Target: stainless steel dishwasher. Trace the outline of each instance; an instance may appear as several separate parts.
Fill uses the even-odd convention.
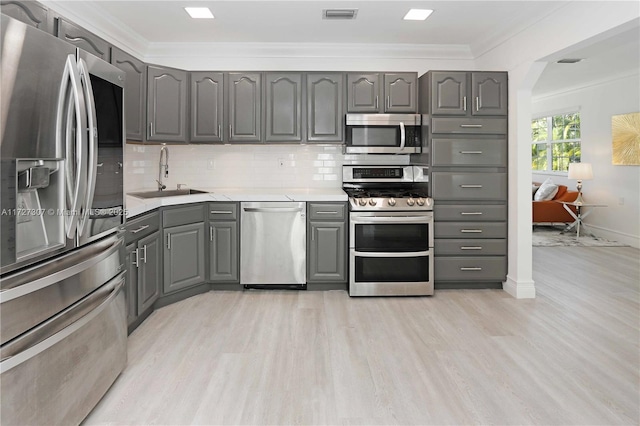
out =
[[[306,202],[241,202],[241,259],[240,282],[247,288],[305,288],[306,284]]]

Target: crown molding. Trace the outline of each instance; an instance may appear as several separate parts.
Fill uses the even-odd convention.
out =
[[[55,0],[40,0],[40,2],[55,12],[79,25],[107,41],[113,45],[141,59],[145,57],[149,43],[146,39],[139,34],[123,24],[118,20],[114,18],[95,2],[85,1],[74,1],[74,2]]]

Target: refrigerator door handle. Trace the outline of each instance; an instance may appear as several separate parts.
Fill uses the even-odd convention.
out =
[[[117,297],[125,282],[125,271],[119,274],[90,295],[71,306],[27,333],[3,346],[0,355],[0,373],[4,373],[9,370],[34,357],[77,331],[103,311],[115,297]]]
[[[97,171],[97,153],[98,149],[97,128],[97,123],[95,101],[88,68],[86,63],[81,57],[78,61],[78,67],[86,104],[88,120],[88,163],[87,167],[88,179],[85,197],[81,206],[81,214],[78,226],[78,232],[80,236],[84,235],[85,229],[93,202],[95,190]]]
[[[76,237],[78,218],[77,213],[80,207],[81,197],[85,195],[86,177],[85,163],[82,159],[84,155],[84,146],[86,146],[86,134],[84,130],[87,126],[86,108],[83,95],[80,89],[81,83],[74,54],[69,54],[66,61],[58,100],[57,123],[58,135],[64,134],[64,138],[60,142],[65,145],[65,161],[66,201],[69,211],[64,212],[65,220],[66,238],[71,239]],[[76,120],[75,129],[73,125],[74,116]],[[73,140],[75,131],[75,144]]]

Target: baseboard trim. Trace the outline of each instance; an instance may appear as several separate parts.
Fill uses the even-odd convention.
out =
[[[536,296],[535,284],[534,281],[521,281],[519,282],[512,279],[511,277],[507,276],[507,280],[503,284],[503,290],[512,296],[518,299],[526,299],[535,298]]]

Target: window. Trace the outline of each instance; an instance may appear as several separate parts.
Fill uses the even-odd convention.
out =
[[[579,112],[575,112],[539,118],[532,120],[532,171],[540,171],[566,173],[570,162],[581,162],[581,145],[580,116]]]

